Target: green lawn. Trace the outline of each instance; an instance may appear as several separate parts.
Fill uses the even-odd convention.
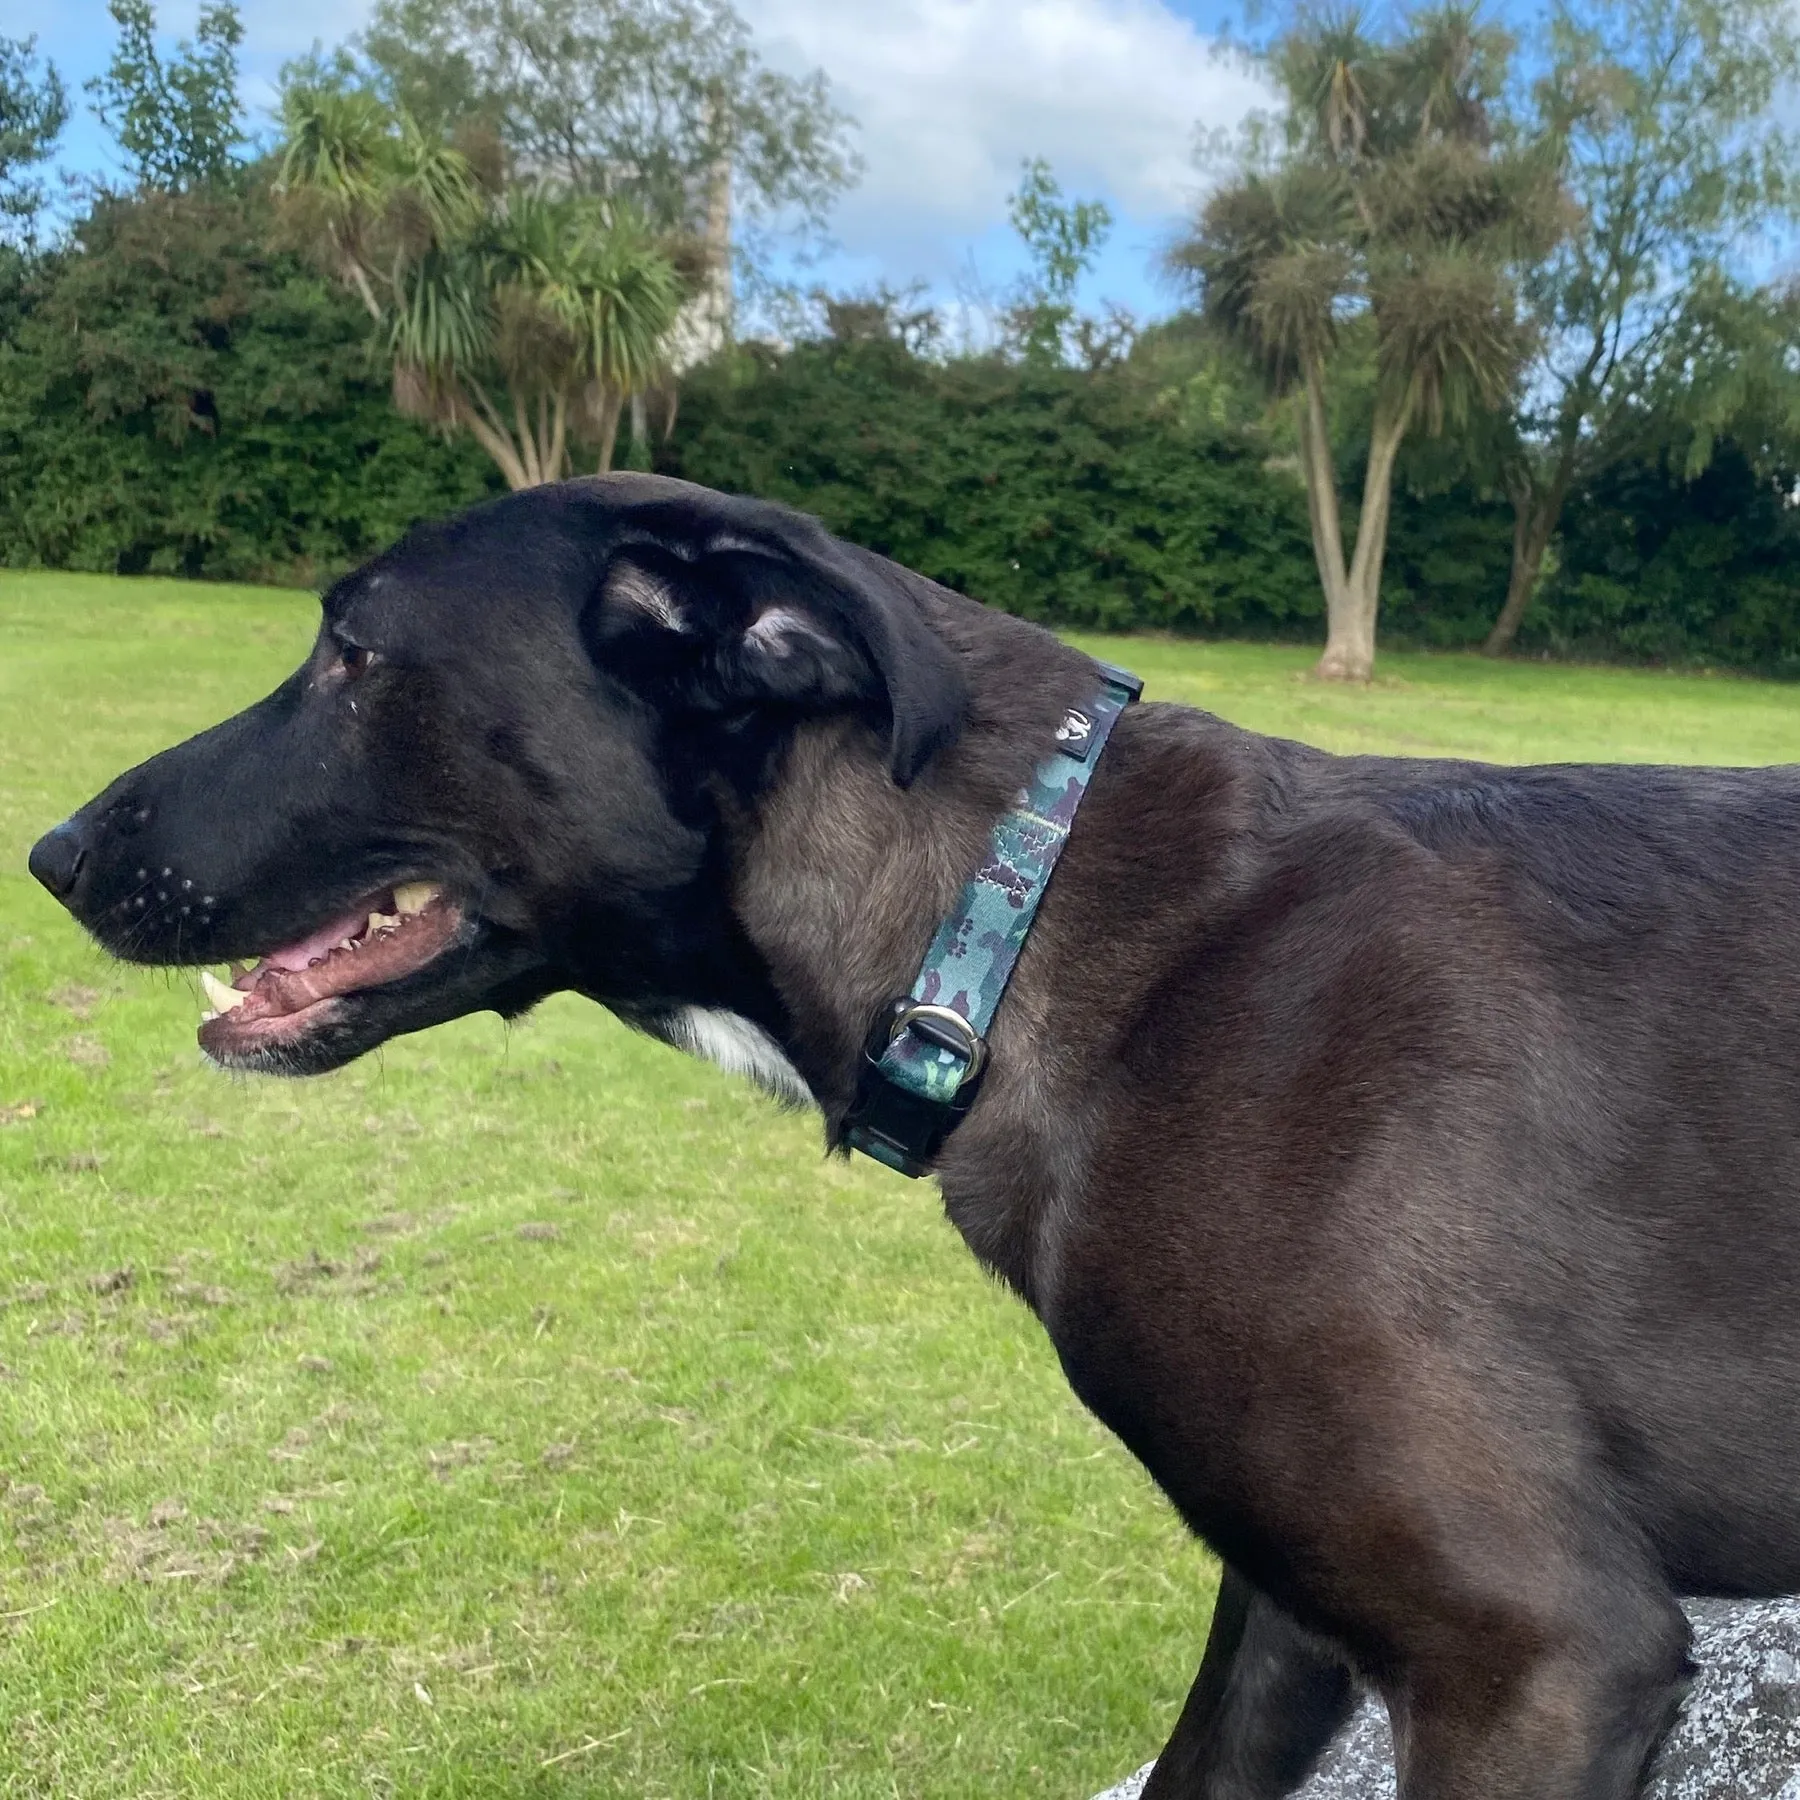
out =
[[[0,574],[0,1794],[129,1795],[1085,1796],[1154,1752],[1197,1660],[1215,1577],[1140,1473],[1074,1403],[1029,1316],[980,1275],[921,1184],[820,1158],[815,1125],[567,1000],[517,1029],[468,1020],[308,1086],[230,1081],[200,1064],[193,983],[109,966],[23,874],[30,839],[129,763],[268,689],[311,635],[311,600],[271,591]],[[1334,693],[1300,679],[1307,653],[1254,646],[1096,643],[1149,677],[1150,691],[1335,748],[1543,758],[1800,759],[1800,693],[1754,682],[1390,656],[1373,691]]]

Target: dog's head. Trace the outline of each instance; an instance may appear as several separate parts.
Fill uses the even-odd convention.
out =
[[[958,731],[967,696],[955,658],[925,620],[917,580],[782,509],[648,477],[611,477],[531,490],[415,532],[328,591],[313,653],[278,690],[243,713],[133,769],[34,847],[30,869],[114,955],[153,965],[247,964],[228,987],[206,978],[215,1009],[199,1039],[210,1056],[233,1067],[299,1074],[334,1068],[395,1035],[484,1008],[512,1015],[559,988],[576,988],[641,1021],[684,1005],[725,1006],[770,1025],[766,974],[731,918],[721,843],[722,808],[752,801],[800,721],[834,711],[864,718],[903,785]]]

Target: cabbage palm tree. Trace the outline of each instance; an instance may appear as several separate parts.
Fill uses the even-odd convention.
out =
[[[429,248],[407,266],[385,325],[399,404],[450,429],[465,428],[485,447],[514,489],[556,480],[567,470],[572,438],[596,444],[598,469],[609,469],[623,403],[655,382],[664,364],[664,346],[685,297],[677,274],[639,219],[617,202],[515,188],[465,238]]]
[[[484,180],[472,155],[429,137],[367,93],[295,91],[289,94],[280,187],[291,216],[338,278],[361,296],[392,366],[396,404],[448,431],[465,430],[481,444],[514,490],[561,478],[577,440],[595,445],[600,470],[610,467],[620,413],[626,400],[656,383],[666,364],[666,345],[686,294],[676,268],[637,214],[618,201]]]
[[[290,222],[337,278],[356,292],[373,319],[380,323],[410,260],[430,245],[452,241],[472,231],[481,220],[487,199],[472,161],[462,151],[422,133],[406,115],[395,115],[368,90],[294,88],[284,96],[284,134],[277,188]]]
[[[1554,236],[1561,218],[1554,156],[1495,145],[1493,113],[1505,73],[1510,41],[1478,23],[1475,7],[1455,1],[1414,13],[1396,41],[1377,41],[1354,10],[1306,17],[1276,45],[1268,61],[1287,99],[1284,141],[1273,167],[1248,170],[1214,193],[1169,261],[1196,286],[1205,316],[1254,355],[1277,396],[1294,396],[1315,556],[1326,600],[1328,640],[1316,672],[1327,679],[1368,680],[1373,668],[1379,593],[1396,461],[1409,431],[1435,432],[1471,405],[1495,405],[1510,393],[1528,345],[1513,298],[1516,269]],[[1347,346],[1373,361],[1375,384],[1361,507],[1348,562],[1329,426],[1331,380]]]

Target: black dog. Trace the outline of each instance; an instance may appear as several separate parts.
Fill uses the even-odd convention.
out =
[[[1149,1788],[1153,1800],[1253,1800],[1297,1785],[1367,1679],[1391,1708],[1406,1800],[1620,1800],[1635,1792],[1688,1674],[1679,1592],[1763,1596],[1800,1588],[1800,774],[1340,760],[1172,706],[1143,705],[1119,722],[994,1026],[984,1089],[936,1169],[955,1225],[1040,1316],[1078,1393],[1136,1454],[1230,1569],[1196,1686]],[[305,1074],[476,1007],[512,1014],[563,988],[815,1100],[838,1142],[870,1023],[910,984],[933,933],[1067,708],[1094,692],[1094,666],[1046,633],[948,593],[779,509],[648,478],[611,478],[525,492],[412,536],[331,590],[308,663],[257,707],[130,772],[34,849],[32,870],[111,951],[143,963],[263,962],[221,987],[201,1044],[228,1066]]]

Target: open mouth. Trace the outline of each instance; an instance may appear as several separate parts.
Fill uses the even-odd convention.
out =
[[[269,952],[247,966],[234,965],[229,986],[208,969],[200,977],[209,1009],[203,1014],[198,1041],[205,1054],[231,1065],[299,1042],[342,1010],[345,997],[394,984],[431,964],[457,937],[463,914],[435,883],[418,881],[376,891],[352,909],[302,939]]]

